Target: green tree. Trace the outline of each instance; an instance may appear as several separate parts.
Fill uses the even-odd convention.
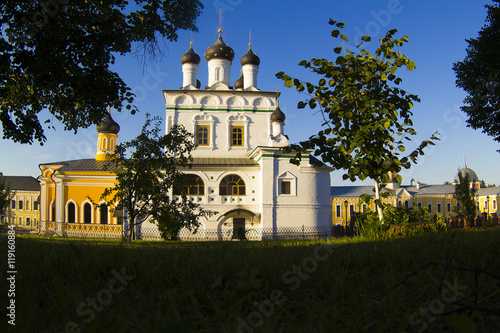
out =
[[[3,130],[3,138],[22,143],[32,143],[35,139],[42,144],[46,140],[43,123],[52,128],[54,119],[63,123],[65,130],[77,130],[100,122],[105,116],[109,105],[120,111],[124,108],[135,114],[134,95],[130,88],[110,66],[115,62],[117,56],[128,54],[135,49],[138,55],[154,57],[161,54],[163,40],[176,41],[178,29],[197,30],[194,22],[203,7],[201,0],[175,0],[171,1],[149,0],[135,0],[132,5],[126,0],[79,1],[57,0],[38,1],[26,0],[3,0],[0,4],[0,28],[2,32],[0,39],[0,114]],[[43,115],[39,113],[45,110],[49,112]]]
[[[10,190],[8,184],[5,183],[5,178],[4,178],[2,173],[0,173],[0,215],[3,219],[4,214],[10,203]]]
[[[478,191],[471,186],[471,179],[469,173],[466,173],[465,176],[460,172],[458,173],[459,181],[455,186],[455,192],[454,196],[457,201],[457,205],[456,212],[461,216],[465,218],[469,223],[473,221],[476,214],[476,204],[474,199],[475,193]]]
[[[175,238],[179,230],[184,227],[195,230],[199,225],[198,218],[212,214],[211,212],[203,210],[199,205],[188,200],[184,192],[180,200],[174,202],[168,191],[174,186],[183,187],[186,178],[180,169],[189,167],[192,159],[190,153],[194,146],[192,134],[188,133],[182,126],[176,126],[171,127],[168,134],[162,136],[160,128],[161,122],[158,117],[152,118],[148,116],[139,136],[131,141],[116,145],[115,153],[110,155],[110,160],[106,167],[116,175],[116,183],[114,187],[106,188],[101,197],[109,205],[114,205],[117,210],[124,210],[126,214],[127,236],[130,242],[135,236],[135,227],[148,219],[156,223],[164,238]],[[153,127],[151,121],[155,122]]]
[[[391,174],[400,183],[402,177],[396,174],[403,168],[410,168],[412,162],[416,163],[418,156],[424,154],[423,149],[437,139],[436,134],[424,141],[413,151],[406,156],[401,155],[406,151],[405,140],[409,140],[417,133],[413,128],[411,107],[419,98],[399,88],[402,79],[396,75],[397,70],[403,67],[410,71],[415,68],[415,63],[394,49],[409,41],[407,36],[398,39],[394,38],[395,29],[389,31],[384,38],[380,39],[380,45],[376,50],[374,56],[360,46],[371,40],[369,36],[362,36],[363,42],[357,46],[357,52],[347,49],[341,45],[332,49],[337,56],[334,61],[314,58],[309,61],[303,60],[298,64],[321,76],[317,85],[288,76],[282,72],[276,73],[277,77],[282,79],[286,88],[295,86],[298,92],[308,91],[310,98],[298,103],[298,108],[320,109],[323,119],[323,129],[302,143],[289,146],[286,150],[298,152],[293,162],[297,163],[302,153],[314,148],[314,154],[335,168],[346,170],[343,180],[351,180],[371,178],[375,184],[375,201],[379,218],[382,219],[382,207],[380,199],[380,184],[388,181]],[[330,24],[337,26],[331,33],[333,38],[339,38],[345,43],[349,39],[338,30],[344,28],[344,24],[330,19]]]
[[[468,40],[467,54],[464,60],[456,63],[452,66],[457,78],[456,85],[465,90],[467,95],[461,108],[468,116],[467,122],[469,127],[476,129],[482,129],[482,132],[494,137],[495,141],[500,142],[500,15],[499,0],[494,0],[495,4],[487,4],[488,11],[485,25],[479,32],[479,36]]]

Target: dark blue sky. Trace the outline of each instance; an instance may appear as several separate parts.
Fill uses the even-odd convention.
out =
[[[458,168],[463,166],[463,151],[466,151],[467,163],[485,182],[500,185],[500,175],[496,166],[500,163],[500,145],[484,134],[466,127],[465,116],[459,109],[465,95],[456,85],[452,64],[465,58],[466,38],[475,37],[485,21],[486,11],[485,4],[492,1],[410,0],[329,0],[294,1],[286,0],[217,0],[203,2],[206,6],[197,22],[200,31],[195,33],[181,31],[178,42],[166,43],[165,57],[149,62],[144,68],[133,55],[118,60],[117,70],[136,93],[141,115],[115,114],[114,118],[120,125],[119,141],[129,140],[140,132],[145,112],[163,116],[165,108],[161,89],[178,89],[182,83],[180,57],[189,49],[189,41],[193,41],[195,50],[200,56],[216,40],[219,21],[219,7],[222,8],[223,39],[236,52],[231,71],[231,83],[240,75],[240,58],[247,52],[250,30],[253,51],[261,58],[258,80],[260,90],[275,91],[278,85],[281,91],[280,106],[287,116],[285,131],[292,143],[304,139],[318,131],[320,119],[309,110],[297,110],[297,102],[308,97],[283,86],[283,82],[273,75],[280,70],[308,81],[319,80],[297,64],[300,60],[315,57],[336,58],[332,50],[339,42],[330,36],[332,28],[328,23],[330,17],[346,24],[345,35],[358,42],[362,34],[372,35],[372,41],[383,37],[386,31],[395,28],[399,30],[398,36],[409,35],[410,41],[400,50],[417,64],[415,71],[402,73],[404,87],[408,92],[419,95],[422,101],[413,108],[415,128],[419,134],[414,140],[415,145],[439,129],[442,140],[425,155],[416,166],[402,174],[405,185],[412,178],[425,183],[438,184],[452,180]],[[91,157],[95,155],[96,137],[95,127],[83,130],[76,135],[63,131],[61,126],[56,124],[57,131],[45,130],[49,141],[43,146],[24,146],[1,140],[0,145],[4,158],[0,163],[0,171],[7,175],[38,175],[38,163]],[[202,58],[198,77],[204,87],[208,78],[206,63]],[[332,185],[350,185],[341,181],[342,171],[332,172]],[[377,45],[367,48],[373,50]]]

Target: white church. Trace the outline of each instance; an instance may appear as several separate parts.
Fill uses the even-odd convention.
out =
[[[192,167],[183,171],[197,184],[188,188],[188,199],[198,203],[204,208],[218,213],[201,221],[201,226],[193,237],[200,238],[210,238],[225,239],[244,234],[250,239],[271,238],[301,233],[307,236],[331,236],[330,168],[325,166],[316,167],[317,160],[310,156],[304,156],[299,167],[290,163],[290,155],[285,155],[280,148],[288,145],[288,138],[285,134],[285,114],[280,110],[276,92],[258,90],[258,73],[260,58],[252,52],[251,45],[241,60],[241,76],[234,84],[230,84],[230,71],[235,52],[222,40],[220,28],[219,36],[216,42],[206,50],[204,55],[208,66],[208,82],[203,90],[197,76],[201,58],[191,47],[181,58],[183,77],[182,88],[175,90],[163,90],[166,107],[166,133],[173,124],[181,124],[189,131],[194,133],[197,147],[192,153],[194,160]],[[142,235],[147,236],[146,230],[155,226],[144,223]],[[188,233],[180,233],[181,239],[191,238]]]

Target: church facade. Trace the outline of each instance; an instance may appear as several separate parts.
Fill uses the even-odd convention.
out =
[[[315,167],[317,160],[306,155],[299,166],[289,163],[291,156],[282,153],[281,148],[288,145],[288,138],[284,132],[286,115],[279,109],[278,93],[259,90],[257,83],[260,60],[253,52],[250,44],[248,51],[241,59],[241,76],[233,85],[229,80],[234,51],[222,40],[220,29],[216,43],[209,47],[204,54],[208,67],[208,82],[203,90],[197,74],[201,60],[192,47],[182,56],[183,86],[177,90],[163,90],[166,108],[166,131],[175,124],[180,124],[194,134],[197,147],[192,153],[194,160],[192,168],[184,170],[198,185],[190,190],[190,199],[201,204],[205,209],[218,212],[213,216],[203,221],[200,230],[216,230],[221,235],[244,233],[265,237],[287,230],[306,230],[312,233],[331,235],[330,167]]]
[[[182,88],[174,90],[164,90],[166,133],[173,125],[180,124],[194,134],[196,147],[192,152],[193,166],[182,171],[193,180],[188,190],[188,198],[215,214],[200,221],[201,225],[196,234],[182,229],[180,239],[229,239],[244,235],[251,239],[273,238],[282,234],[306,234],[312,236],[331,236],[330,167],[316,166],[318,161],[305,154],[299,166],[289,163],[291,156],[283,153],[282,148],[288,145],[288,138],[285,134],[285,114],[279,109],[278,92],[260,91],[257,82],[260,59],[253,52],[250,45],[248,51],[241,59],[241,76],[234,84],[230,84],[230,72],[235,52],[223,41],[219,29],[219,38],[204,54],[209,72],[207,83],[203,90],[197,75],[201,59],[191,47],[181,58],[183,77]],[[42,228],[63,234],[74,235],[87,231],[96,235],[108,235],[112,237],[119,235],[123,227],[111,208],[95,202],[106,187],[113,186],[115,178],[111,172],[104,169],[106,154],[112,152],[116,144],[119,127],[109,115],[97,128],[98,134],[97,154],[95,159],[76,160],[41,164],[41,213]],[[158,238],[159,234],[155,225],[146,221],[142,224],[138,233],[143,239]],[[181,196],[172,189],[172,198],[179,200]]]

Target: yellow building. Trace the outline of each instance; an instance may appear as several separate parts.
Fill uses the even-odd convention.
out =
[[[454,197],[455,189],[455,184],[458,180],[458,172],[454,179],[455,183],[448,185],[422,185],[413,180],[410,185],[404,185],[394,182],[388,184],[382,192],[389,192],[389,197],[382,199],[382,203],[409,208],[426,208],[431,215],[438,214],[446,218],[456,216],[456,209],[457,203]],[[354,212],[362,212],[369,208],[373,212],[375,209],[373,199],[369,205],[361,204],[360,195],[369,195],[374,197],[374,186],[333,186],[331,189],[332,211],[332,220],[333,224],[344,224],[349,221]],[[477,190],[475,194],[477,205],[477,214],[486,213],[491,217],[499,213],[498,202],[500,195],[500,187],[480,188],[480,181],[476,174],[472,169],[466,167],[458,171],[463,174],[469,173],[471,180],[471,186]]]
[[[4,176],[0,175],[4,178],[6,187],[10,188],[10,203],[6,209],[2,217],[2,222],[22,227],[34,228],[38,228],[39,219],[39,206],[40,186],[38,181],[34,178],[30,176]]]
[[[39,165],[41,173],[39,177],[41,189],[40,218],[42,231],[51,231],[58,235],[77,236],[102,236],[121,237],[121,226],[117,217],[113,216],[112,207],[108,207],[100,198],[105,188],[113,187],[115,182],[115,176],[104,167],[108,163],[106,154],[114,151],[119,130],[119,126],[109,114],[97,127],[97,153],[95,159],[84,159],[45,163]]]

